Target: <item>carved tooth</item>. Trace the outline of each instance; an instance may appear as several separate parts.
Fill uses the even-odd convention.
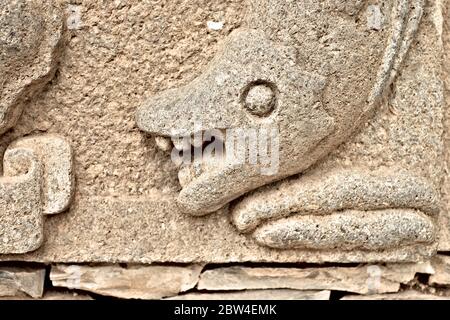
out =
[[[172,143],[170,138],[163,137],[159,136],[158,135],[155,139],[156,146],[161,150],[165,152],[167,152],[171,151],[172,147]]]
[[[192,174],[191,169],[189,166],[181,167],[178,173],[178,177],[181,187],[186,187],[193,179],[194,178]]]
[[[203,172],[203,164],[201,159],[195,161],[191,164],[182,166],[179,171],[178,174],[179,181],[181,186],[184,188],[196,178],[200,176]]]
[[[194,177],[194,178],[199,177],[202,173],[203,172],[202,167],[202,159],[198,160],[200,161],[195,161],[192,165],[192,173]]]

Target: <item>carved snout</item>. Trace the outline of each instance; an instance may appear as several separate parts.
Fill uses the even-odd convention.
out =
[[[137,124],[141,130],[159,136],[169,137],[172,136],[189,136],[199,131],[209,130],[230,127],[235,123],[234,118],[226,111],[228,107],[234,103],[237,98],[228,99],[223,97],[223,93],[227,93],[227,87],[217,83],[208,83],[214,76],[215,70],[209,70],[208,73],[186,86],[179,88],[166,91],[153,97],[138,109],[136,116]]]
[[[163,92],[153,97],[137,110],[136,120],[138,125],[143,131],[161,136],[190,135],[200,130],[206,130],[251,127],[259,125],[260,121],[273,120],[277,115],[277,108],[286,108],[285,103],[279,103],[278,98],[289,91],[290,87],[296,86],[305,81],[305,75],[295,68],[295,53],[292,48],[276,45],[265,37],[261,31],[244,29],[233,32],[224,44],[223,49],[210,63],[199,77],[184,87]]]

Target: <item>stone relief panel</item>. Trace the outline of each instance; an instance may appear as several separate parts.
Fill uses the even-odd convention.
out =
[[[3,177],[0,177],[0,254],[17,253],[24,253],[38,249],[44,241],[44,216],[60,213],[68,209],[74,191],[74,178],[72,170],[72,151],[68,141],[54,133],[24,137],[15,141],[8,146],[3,156]],[[59,12],[50,2],[18,1],[3,1],[1,7],[0,24],[1,28],[0,41],[0,73],[2,77],[0,115],[0,136],[13,127],[18,120],[27,101],[36,96],[53,76],[56,66],[60,42],[62,35],[62,18]]]
[[[15,250],[6,244],[1,253],[32,253],[1,255],[0,260],[71,262],[120,262],[141,263],[164,262],[327,262],[417,261],[435,254],[439,238],[440,190],[443,171],[442,138],[443,88],[439,77],[441,48],[438,23],[439,11],[434,1],[411,0],[347,1],[289,1],[275,0],[151,2],[134,0],[102,4],[85,1],[76,4],[63,0],[47,2],[65,11],[66,31],[57,37],[68,39],[55,76],[46,90],[29,101],[20,118],[13,116],[0,140],[4,156],[4,187],[2,226],[8,226],[9,218],[19,212],[29,213],[20,224],[31,236]],[[257,141],[248,151],[249,161],[232,162],[228,156],[234,147],[246,149],[256,133]],[[224,21],[222,29],[206,29],[210,20]],[[214,157],[199,162],[195,155],[209,150]],[[48,67],[48,73],[37,78],[47,81],[55,70]],[[277,150],[277,156],[261,162],[261,154],[272,155]],[[10,110],[21,110],[20,104],[10,104]],[[55,58],[60,51],[56,45],[51,50]],[[190,163],[184,162],[186,154],[192,155]],[[14,196],[20,205],[11,207]],[[243,135],[245,140],[229,140]],[[77,190],[72,179],[77,175]]]
[[[187,135],[186,143],[174,143],[176,147],[190,154],[192,149],[205,147],[205,140],[213,144],[210,131],[223,131],[235,128],[256,132],[274,128],[278,134],[279,168],[271,175],[260,171],[263,164],[236,163],[235,158],[226,155],[233,147],[227,141],[220,155],[211,160],[202,159],[181,165],[179,177],[183,187],[177,200],[182,211],[196,215],[211,213],[253,190],[275,181],[304,172],[336,148],[364,124],[379,106],[382,98],[400,70],[416,33],[423,14],[424,1],[382,1],[375,5],[365,1],[340,2],[336,1],[259,1],[251,1],[243,27],[230,34],[223,47],[201,75],[186,86],[166,91],[152,98],[137,111],[137,124],[143,131],[162,137],[176,139]],[[375,171],[354,167],[329,170],[312,169],[307,174],[258,190],[238,201],[231,210],[233,223],[240,232],[250,233],[259,244],[278,249],[301,249],[382,250],[415,245],[432,245],[436,240],[437,232],[433,222],[439,212],[439,191],[423,177],[400,167],[386,168]],[[230,133],[224,133],[219,135],[223,139],[230,139]],[[203,135],[200,144],[196,142],[196,135]],[[327,32],[328,25],[333,25],[333,30]],[[171,145],[167,139],[164,146]]]

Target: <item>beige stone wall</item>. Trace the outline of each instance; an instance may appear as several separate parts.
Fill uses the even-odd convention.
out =
[[[363,168],[369,172],[388,167],[403,168],[426,178],[432,187],[442,190],[441,213],[434,221],[440,237],[430,245],[416,244],[369,253],[364,250],[278,250],[260,246],[251,236],[237,232],[230,217],[232,208],[226,208],[206,217],[192,217],[181,211],[175,202],[181,189],[176,168],[166,153],[158,149],[152,136],[141,131],[136,124],[136,109],[160,92],[188,84],[202,73],[207,65],[222,49],[229,34],[244,25],[246,0],[111,1],[107,2],[57,0],[55,4],[62,9],[65,23],[60,57],[51,81],[25,104],[23,113],[13,128],[0,137],[0,155],[21,137],[55,133],[67,139],[73,151],[73,175],[76,179],[73,199],[68,210],[57,215],[47,215],[43,221],[43,242],[39,249],[26,254],[0,255],[2,261],[27,261],[20,263],[4,262],[0,264],[0,296],[20,298],[58,299],[69,298],[88,299],[102,296],[139,299],[320,299],[434,299],[450,297],[450,264],[447,254],[450,250],[449,185],[450,71],[450,2],[444,0],[428,1],[418,34],[396,80],[374,115],[350,138],[311,168],[325,175],[333,168]],[[207,21],[224,21],[223,29],[215,30],[208,28]],[[53,287],[44,287],[44,276],[48,272]],[[314,263],[304,268],[298,262]],[[268,269],[266,262],[274,263]],[[224,264],[220,269],[214,263]]]

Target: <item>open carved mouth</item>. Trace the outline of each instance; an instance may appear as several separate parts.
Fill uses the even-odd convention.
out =
[[[179,170],[178,177],[182,189],[178,198],[178,202],[184,212],[194,215],[204,215],[218,210],[233,200],[254,189],[277,179],[279,172],[279,161],[280,163],[278,130],[275,126],[268,125],[257,127],[202,130],[194,130],[192,135],[175,135],[170,137],[155,136],[157,148],[170,153],[171,158]]]
[[[171,158],[179,170],[178,175],[179,182],[182,188],[186,187],[196,179],[205,173],[209,173],[220,167],[225,165],[226,156],[225,149],[225,131],[220,130],[216,130],[216,134],[212,134],[208,132],[198,132],[189,136],[180,137],[176,136],[170,138],[166,137],[156,136],[155,141],[158,148],[163,151],[171,154]],[[207,137],[207,142],[204,137]]]

